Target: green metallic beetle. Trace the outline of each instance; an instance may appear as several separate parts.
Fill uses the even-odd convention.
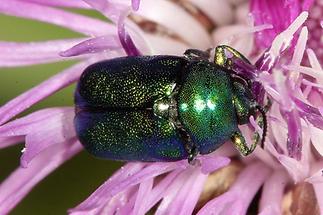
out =
[[[173,161],[187,159],[191,163],[197,155],[210,153],[230,139],[243,156],[250,154],[255,148],[260,138],[256,132],[252,144],[249,148],[238,126],[249,122],[249,116],[256,116],[263,128],[262,144],[265,140],[266,128],[266,117],[264,108],[257,103],[251,91],[250,80],[238,75],[232,68],[233,61],[227,55],[234,56],[247,64],[251,64],[242,54],[228,46],[218,46],[215,50],[214,62],[209,62],[210,53],[189,48],[185,53],[183,57],[162,55],[156,56],[147,56],[125,57],[108,60],[91,65],[84,72],[79,80],[75,95],[76,112],[75,127],[79,140],[90,153],[101,158],[116,160],[135,161]]]

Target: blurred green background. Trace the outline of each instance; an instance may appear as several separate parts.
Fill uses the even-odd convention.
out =
[[[66,214],[67,209],[74,207],[84,200],[88,196],[101,184],[117,169],[122,165],[122,163],[96,159],[84,151],[71,159],[37,185],[15,209],[9,214],[18,215],[29,215]],[[50,64],[6,69],[0,68],[0,106],[6,103],[6,102],[64,69],[73,64],[75,62],[65,62],[63,63],[54,63]],[[0,40],[25,42],[32,41],[37,41],[66,38],[80,37],[81,35],[65,29],[52,25],[30,20],[0,15]],[[2,181],[19,165],[19,161],[24,144],[22,143],[15,146],[0,150],[0,181]],[[73,98],[74,84],[34,106],[24,113],[24,115],[36,110],[48,107],[59,106],[73,106]],[[76,12],[95,17],[100,19],[104,19],[99,13],[77,10]]]

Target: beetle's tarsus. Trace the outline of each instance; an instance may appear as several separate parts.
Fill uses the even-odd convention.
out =
[[[188,163],[191,165],[195,165],[196,161],[195,163],[196,159],[195,159],[198,153],[198,151],[195,145],[194,144],[190,150],[189,149]]]
[[[253,152],[255,149],[257,145],[257,142],[252,144],[249,149],[245,140],[245,139],[240,131],[236,131],[236,132],[232,134],[231,139],[236,148],[239,150],[242,155],[246,156]]]
[[[224,67],[228,69],[231,69],[233,62],[232,63],[231,57],[228,57],[228,53],[234,57],[238,58],[248,64],[251,64],[250,61],[239,52],[231,47],[226,45],[220,45],[215,48],[214,63],[222,67]]]

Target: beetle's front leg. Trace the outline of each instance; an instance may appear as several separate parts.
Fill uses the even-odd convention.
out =
[[[231,140],[235,146],[240,152],[242,155],[246,156],[253,152],[255,149],[257,145],[257,142],[253,142],[249,149],[249,147],[248,146],[245,140],[245,139],[240,131],[237,131],[233,133],[231,137]]]
[[[250,61],[239,52],[231,47],[226,45],[220,45],[215,48],[215,50],[214,63],[220,66],[224,67],[228,69],[232,69],[233,61],[234,58],[237,58],[248,64],[251,64]]]
[[[205,51],[204,51],[197,49],[188,49],[184,52],[184,56],[191,60],[193,59],[202,60],[209,60],[210,56],[210,53],[212,49],[210,48]]]

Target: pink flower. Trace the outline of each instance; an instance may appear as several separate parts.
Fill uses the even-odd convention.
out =
[[[251,156],[242,159],[229,143],[211,154],[198,157],[199,163],[193,166],[184,161],[164,163],[128,163],[118,171],[81,204],[69,211],[72,214],[144,214],[155,208],[157,214],[246,214],[249,206],[263,185],[260,201],[258,202],[260,214],[282,214],[282,202],[289,198],[293,200],[292,205],[284,204],[289,211],[300,213],[309,210],[308,214],[323,213],[323,159],[323,146],[320,141],[323,135],[322,101],[323,73],[315,48],[311,49],[306,45],[316,42],[316,36],[309,36],[308,24],[313,18],[311,11],[315,6],[320,8],[319,3],[287,1],[286,18],[281,18],[282,12],[278,0],[271,5],[277,10],[269,10],[268,5],[261,1],[252,1],[253,19],[245,19],[248,12],[248,2],[213,0],[183,2],[156,0],[152,1],[104,0],[65,1],[33,0],[11,0],[0,4],[0,13],[34,19],[55,24],[85,34],[84,38],[32,43],[23,43],[1,42],[0,67],[10,67],[44,63],[70,59],[79,59],[79,63],[49,79],[0,107],[0,147],[6,147],[25,140],[25,148],[21,157],[21,166],[0,184],[0,214],[6,214],[41,180],[57,167],[83,149],[76,137],[73,124],[74,111],[72,107],[44,109],[18,119],[9,121],[15,116],[46,97],[76,81],[86,66],[102,59],[107,59],[125,55],[154,54],[173,54],[180,55],[188,48],[206,49],[224,43],[231,45],[250,58],[256,65],[252,68],[235,61],[236,68],[260,82],[265,90],[263,95],[261,88],[255,88],[260,102],[266,97],[271,98],[272,106],[268,113],[268,132],[264,149],[258,147]],[[109,18],[112,24],[72,13],[56,7],[67,7],[96,9]],[[300,191],[307,194],[314,206],[305,209]],[[247,140],[251,141],[253,131],[247,126],[242,126]],[[257,131],[262,132],[251,117],[250,123]],[[309,65],[305,67],[302,62],[306,55]],[[257,32],[255,46],[253,35]],[[256,53],[262,53],[260,57],[255,57]],[[292,193],[292,197],[288,197],[288,192]],[[277,11],[279,16],[272,14]],[[207,29],[212,29],[211,35]],[[262,47],[268,48],[265,52]]]

